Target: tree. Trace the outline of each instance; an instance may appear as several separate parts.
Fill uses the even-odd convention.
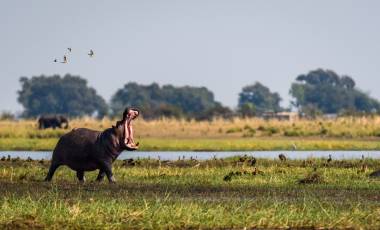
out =
[[[197,114],[196,114],[194,118],[197,120],[209,120],[209,121],[215,118],[231,119],[234,115],[233,111],[229,108],[224,106],[217,102],[216,105],[208,109],[201,113]]]
[[[258,82],[257,81],[254,85],[250,85],[243,87],[242,91],[239,95],[239,104],[238,102],[239,111],[246,113],[242,116],[245,116],[259,114],[269,111],[277,112],[282,111],[282,109],[279,104],[282,99],[281,98],[278,93],[272,93],[269,88],[265,86]]]
[[[248,117],[252,117],[256,115],[256,109],[253,103],[247,102],[245,103],[240,106],[239,107],[238,111],[241,116],[245,118]]]
[[[21,76],[20,81],[22,88],[18,93],[18,101],[23,105],[24,109],[23,116],[28,117],[35,117],[44,114],[61,114],[74,117],[86,115],[92,115],[97,114],[98,117],[102,117],[107,114],[107,105],[104,99],[96,93],[96,90],[87,86],[87,81],[79,76],[73,76],[67,73],[63,78],[58,75],[50,76],[34,76],[29,79]]]
[[[341,113],[349,111],[365,113],[379,111],[380,107],[380,103],[366,94],[355,88],[355,82],[350,76],[339,76],[334,72],[330,70],[317,69],[317,70],[312,71],[305,75],[301,75],[296,78],[296,82],[291,85],[290,94],[296,99],[291,103],[301,111],[307,114],[311,111],[319,111],[322,113]]]
[[[188,86],[180,87],[175,87],[171,85],[165,85],[161,87],[158,84],[154,83],[150,85],[140,85],[134,82],[125,84],[123,88],[119,89],[112,97],[110,106],[113,114],[117,114],[124,110],[125,107],[130,106],[138,107],[143,111],[142,115],[147,119],[157,118],[163,116],[194,118],[219,105],[219,103],[215,101],[213,93],[204,87],[192,87]]]
[[[143,114],[144,117],[149,119],[156,118],[166,117],[167,118],[174,118],[178,119],[183,117],[184,115],[182,109],[176,106],[171,105],[162,103],[157,107],[147,110],[144,109]]]

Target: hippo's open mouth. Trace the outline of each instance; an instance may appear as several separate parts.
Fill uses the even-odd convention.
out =
[[[139,110],[129,109],[127,114],[124,113],[123,117],[124,123],[124,143],[127,149],[130,150],[136,150],[139,143],[135,144],[133,138],[133,134],[132,121],[136,118],[137,118],[139,114]]]

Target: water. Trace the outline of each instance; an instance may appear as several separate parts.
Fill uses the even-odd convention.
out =
[[[315,158],[328,158],[329,154],[331,154],[333,159],[361,159],[363,154],[366,158],[380,159],[380,151],[248,151],[241,152],[237,151],[231,152],[206,152],[162,151],[149,152],[137,151],[133,152],[123,152],[119,157],[120,160],[131,158],[135,159],[140,158],[146,158],[166,160],[176,160],[180,157],[181,158],[190,159],[191,157],[195,159],[202,160],[211,159],[215,157],[218,158],[223,158],[241,155],[253,156],[259,158],[277,159],[279,154],[282,153],[286,155],[290,159],[304,159],[312,157]],[[52,152],[48,151],[0,151],[0,157],[11,155],[12,158],[20,157],[22,159],[26,159],[29,157],[35,160],[45,159],[50,160]]]

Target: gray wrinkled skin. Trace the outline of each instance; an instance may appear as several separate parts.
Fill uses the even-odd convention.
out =
[[[112,163],[119,155],[124,150],[129,150],[125,144],[125,138],[126,120],[124,116],[123,121],[118,121],[116,125],[103,131],[103,132],[82,128],[74,129],[60,138],[54,150],[50,168],[45,180],[46,181],[51,181],[55,171],[60,165],[66,165],[77,172],[77,177],[81,183],[85,181],[84,174],[85,171],[91,171],[99,169],[97,181],[102,181],[105,175],[108,177],[109,182],[115,182],[112,171]]]

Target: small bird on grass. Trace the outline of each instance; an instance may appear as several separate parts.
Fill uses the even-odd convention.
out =
[[[248,163],[251,165],[249,166],[254,166],[255,165],[257,161],[255,157],[252,157],[252,158],[248,160]]]
[[[15,157],[17,158],[13,158],[12,161],[12,162],[16,162],[20,160],[20,157]]]
[[[242,174],[242,172],[238,171],[237,170],[234,174],[234,175],[239,176],[243,175]]]
[[[245,154],[243,157],[239,157],[239,162],[243,162],[242,163],[246,161],[248,158],[249,157]]]
[[[19,180],[23,180],[27,179],[27,173],[23,173],[25,174],[21,174],[19,177]]]
[[[327,163],[330,163],[332,161],[332,157],[330,153],[329,155],[329,158],[327,159]]]
[[[287,159],[285,155],[283,154],[279,154],[279,156],[278,156],[281,161],[286,161]]]
[[[135,166],[136,164],[134,160],[135,159],[129,158],[131,159],[127,159],[123,160],[123,162],[122,166],[126,167],[127,166]]]
[[[227,181],[231,181],[232,177],[232,175],[228,174],[229,175],[225,175],[223,179],[223,180],[229,182]]]
[[[226,181],[231,181],[232,178],[235,174],[236,173],[232,171],[230,172],[226,175],[224,176],[223,180]]]
[[[362,154],[360,162],[361,162],[361,163],[365,161],[365,158],[363,154]]]

